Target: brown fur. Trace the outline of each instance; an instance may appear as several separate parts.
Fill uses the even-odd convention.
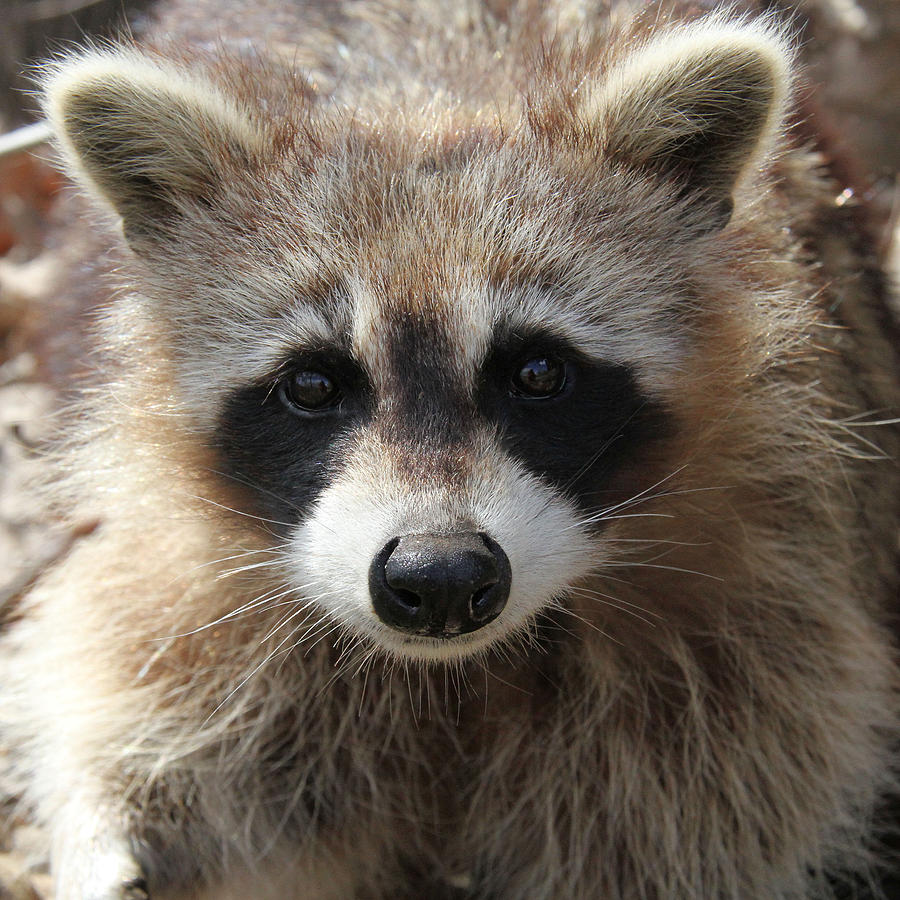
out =
[[[377,4],[175,3],[163,10],[154,58],[207,77],[254,127],[221,135],[214,119],[192,130],[191,166],[176,213],[187,221],[176,241],[158,232],[116,177],[107,183],[70,151],[69,167],[124,217],[128,246],[112,222],[99,228],[118,271],[99,285],[112,299],[99,330],[104,387],[79,403],[56,494],[73,517],[99,517],[103,524],[35,588],[6,643],[11,698],[3,712],[36,817],[53,828],[58,894],[67,899],[126,897],[121,884],[145,871],[154,899],[437,896],[454,884],[472,898],[826,898],[830,877],[873,872],[876,813],[893,787],[897,673],[890,628],[897,594],[898,432],[900,381],[882,281],[818,156],[783,136],[710,161],[710,189],[735,192],[735,214],[726,228],[683,239],[685,200],[655,172],[666,141],[623,125],[639,102],[604,107],[603,75],[627,64],[635,45],[681,20],[655,11],[631,22],[623,4],[389,2]],[[426,664],[404,658],[305,597],[285,573],[281,547],[242,485],[226,480],[210,440],[211,412],[256,352],[297,294],[306,295],[367,364],[380,395],[398,387],[380,337],[400,320],[433,321],[459,342],[449,366],[463,383],[485,348],[467,306],[487,284],[494,305],[542,316],[547,297],[597,297],[592,328],[638,362],[645,389],[668,403],[675,427],[616,473],[602,531],[593,537],[603,561],[517,629],[474,656]],[[346,474],[368,498],[384,492],[451,520],[469,492],[518,485],[481,432],[458,461],[403,444],[391,418],[360,440]],[[366,302],[341,300],[351,271],[366,285]],[[263,55],[229,39],[261,35]],[[568,511],[574,546],[585,518]],[[302,611],[285,632],[285,602]],[[273,600],[234,615],[256,597]]]

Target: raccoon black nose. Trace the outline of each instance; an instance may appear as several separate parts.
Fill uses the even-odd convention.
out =
[[[404,536],[388,542],[376,556],[369,570],[369,585],[375,612],[384,623],[402,632],[439,637],[448,637],[474,631],[497,617],[508,600],[511,582],[511,568],[506,554],[498,544],[484,533],[465,532],[450,534],[421,534]]]

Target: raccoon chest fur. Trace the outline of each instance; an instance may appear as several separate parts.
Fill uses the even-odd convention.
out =
[[[31,589],[2,637],[0,723],[27,812],[44,832],[58,900],[372,900],[401,897],[816,900],[877,883],[894,776],[897,723],[896,615],[900,382],[888,298],[861,209],[835,207],[839,190],[796,107],[797,59],[789,29],[771,16],[623,2],[178,2],[161,3],[147,39],[66,53],[42,73],[42,103],[99,249],[76,270],[103,303],[96,329],[96,375],[65,416],[50,482],[62,516],[101,523]]]

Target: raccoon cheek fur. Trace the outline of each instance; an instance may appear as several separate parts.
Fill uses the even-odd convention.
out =
[[[66,900],[333,900],[462,894],[476,898],[819,900],[877,882],[895,784],[898,683],[891,619],[896,606],[900,381],[888,299],[861,209],[842,206],[807,125],[786,126],[796,75],[791,39],[773,18],[617,3],[526,2],[293,4],[163,0],[147,42],[87,48],[48,65],[42,92],[62,160],[98,227],[68,291],[90,287],[104,307],[96,331],[98,376],[66,416],[50,489],[71,521],[102,523],[30,589],[2,636],[0,722],[24,808],[47,838],[57,896]]]

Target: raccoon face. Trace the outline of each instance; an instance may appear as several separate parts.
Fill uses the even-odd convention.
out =
[[[468,255],[459,255],[456,279],[446,270],[431,280],[419,273],[400,290],[399,280],[413,277],[406,267],[380,265],[329,304],[345,308],[339,318],[353,322],[348,338],[335,332],[328,344],[295,349],[271,376],[227,395],[214,433],[231,475],[255,489],[258,510],[283,526],[295,580],[356,634],[370,635],[380,646],[419,658],[443,658],[474,651],[521,629],[566,586],[600,560],[597,543],[580,522],[622,494],[615,475],[667,432],[665,406],[644,393],[628,365],[593,356],[565,334],[564,321],[546,320],[551,304],[527,322],[521,301],[505,305],[497,288],[473,288]]]
[[[545,121],[526,117],[512,135],[456,128],[454,141],[394,125],[369,129],[323,118],[313,147],[273,145],[273,126],[257,121],[251,101],[186,71],[128,53],[91,54],[60,67],[48,81],[46,105],[74,173],[117,211],[146,279],[138,291],[151,316],[172,326],[169,341],[183,400],[218,451],[230,478],[246,485],[256,511],[280,531],[294,588],[351,633],[403,659],[454,660],[527,635],[531,622],[606,558],[604,514],[650,484],[641,478],[642,464],[675,429],[670,378],[691,352],[685,247],[714,236],[728,221],[735,184],[770,142],[785,103],[788,58],[780,37],[762,28],[713,18],[634,47],[604,73],[587,73],[578,95]]]

